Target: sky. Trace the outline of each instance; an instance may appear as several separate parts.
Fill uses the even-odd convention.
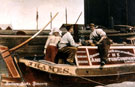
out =
[[[84,0],[0,0],[0,24],[11,24],[13,29],[15,30],[22,29],[36,29],[36,24],[37,26],[36,19],[36,13],[38,9],[38,16],[39,14],[38,21],[38,28],[40,29],[44,27],[48,22],[51,18],[50,17],[51,12],[53,17],[57,12],[59,12],[58,16],[54,19],[52,23],[52,27],[56,27],[58,28],[64,23],[66,23],[65,13],[65,9],[67,9],[67,23],[72,24],[74,24],[79,16],[79,15],[82,11],[82,15],[81,15],[79,20],[78,20],[77,24],[84,24]],[[50,29],[50,24],[49,26],[45,29]]]

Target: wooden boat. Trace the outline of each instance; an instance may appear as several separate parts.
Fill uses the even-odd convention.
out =
[[[72,66],[73,65],[63,64],[57,64],[43,60],[44,61],[34,61],[25,59],[21,59],[20,58],[19,63],[23,64],[27,67],[43,72],[47,72],[47,73],[52,75],[51,79],[58,80],[60,79],[62,81],[68,82],[65,78],[65,77],[68,78],[69,81],[71,81],[70,78],[73,79],[75,78],[75,82],[90,82],[90,83],[94,81],[95,83],[97,82],[105,84],[108,83],[114,82],[118,82],[122,80],[129,80],[129,78],[128,77],[133,74],[134,76],[135,72],[135,68],[134,70],[135,64],[135,54],[134,56],[135,49],[134,51],[135,47],[133,46],[112,46],[109,52],[108,57],[109,55],[108,62],[105,66],[104,66],[102,70],[99,69],[100,65],[100,61],[99,54],[97,50],[97,47],[85,46],[81,46],[83,47],[79,47],[75,58],[76,62],[76,65]],[[62,78],[60,78],[56,76],[60,76]],[[89,77],[90,79],[90,80],[88,79]],[[131,78],[130,80],[132,80]],[[42,78],[42,75],[41,76]]]
[[[134,81],[135,79],[135,46],[111,46],[108,56],[109,56],[107,64],[105,65],[104,66],[102,70],[98,67],[100,67],[100,60],[98,51],[96,46],[83,46],[79,47],[75,58],[76,64],[77,65],[59,64],[58,64],[44,60],[30,60],[22,58],[19,58],[18,62],[13,61],[11,56],[10,61],[7,57],[5,60],[10,71],[11,77],[15,78],[19,78],[23,77],[23,79],[27,82],[28,82],[32,83],[33,81],[42,82],[42,83],[46,81],[47,80],[51,81],[50,80],[58,82],[73,83],[88,83],[102,85],[111,83],[115,83],[125,81]],[[6,57],[9,52],[8,51],[3,54],[3,57]],[[4,49],[4,48],[7,49],[5,46],[3,49],[2,45],[0,48],[2,48],[0,50]],[[12,64],[12,68],[11,66]],[[20,73],[21,71],[21,75]]]

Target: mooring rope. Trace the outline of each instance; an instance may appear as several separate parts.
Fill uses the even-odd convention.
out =
[[[94,83],[104,86],[105,86],[105,84],[95,81],[91,79],[86,78],[81,76],[76,76],[74,77],[79,77],[80,78],[88,81]]]

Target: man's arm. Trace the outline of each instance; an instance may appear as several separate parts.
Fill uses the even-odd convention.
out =
[[[99,44],[103,41],[102,40],[106,38],[106,34],[102,29],[98,29],[97,31],[97,35],[98,33],[101,37],[101,39],[95,44]]]
[[[76,44],[74,40],[72,35],[69,35],[68,38],[68,42],[69,42],[71,46],[76,47],[77,47],[81,44]]]
[[[103,41],[102,40],[106,38],[106,36],[102,36],[101,39],[95,44],[99,44]]]

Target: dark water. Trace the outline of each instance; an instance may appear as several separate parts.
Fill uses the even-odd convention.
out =
[[[47,84],[49,85],[45,87],[135,87],[135,82],[131,82],[127,81],[126,82],[118,83],[110,84],[103,86],[99,85],[95,86],[93,86],[90,84],[66,84],[60,85],[60,83],[56,84]]]
[[[127,81],[120,83],[109,84],[104,86],[99,85],[95,86],[94,86],[90,84],[85,84],[71,83],[73,84],[69,83],[65,84],[66,83],[59,83],[57,82],[58,83],[54,82],[49,81],[51,82],[44,82],[46,83],[42,86],[40,87],[135,87],[135,82],[131,82]],[[6,66],[3,60],[3,59],[0,58],[0,78],[1,80],[1,75],[4,74],[7,76],[8,76],[8,74]],[[1,85],[0,87],[2,87]]]

